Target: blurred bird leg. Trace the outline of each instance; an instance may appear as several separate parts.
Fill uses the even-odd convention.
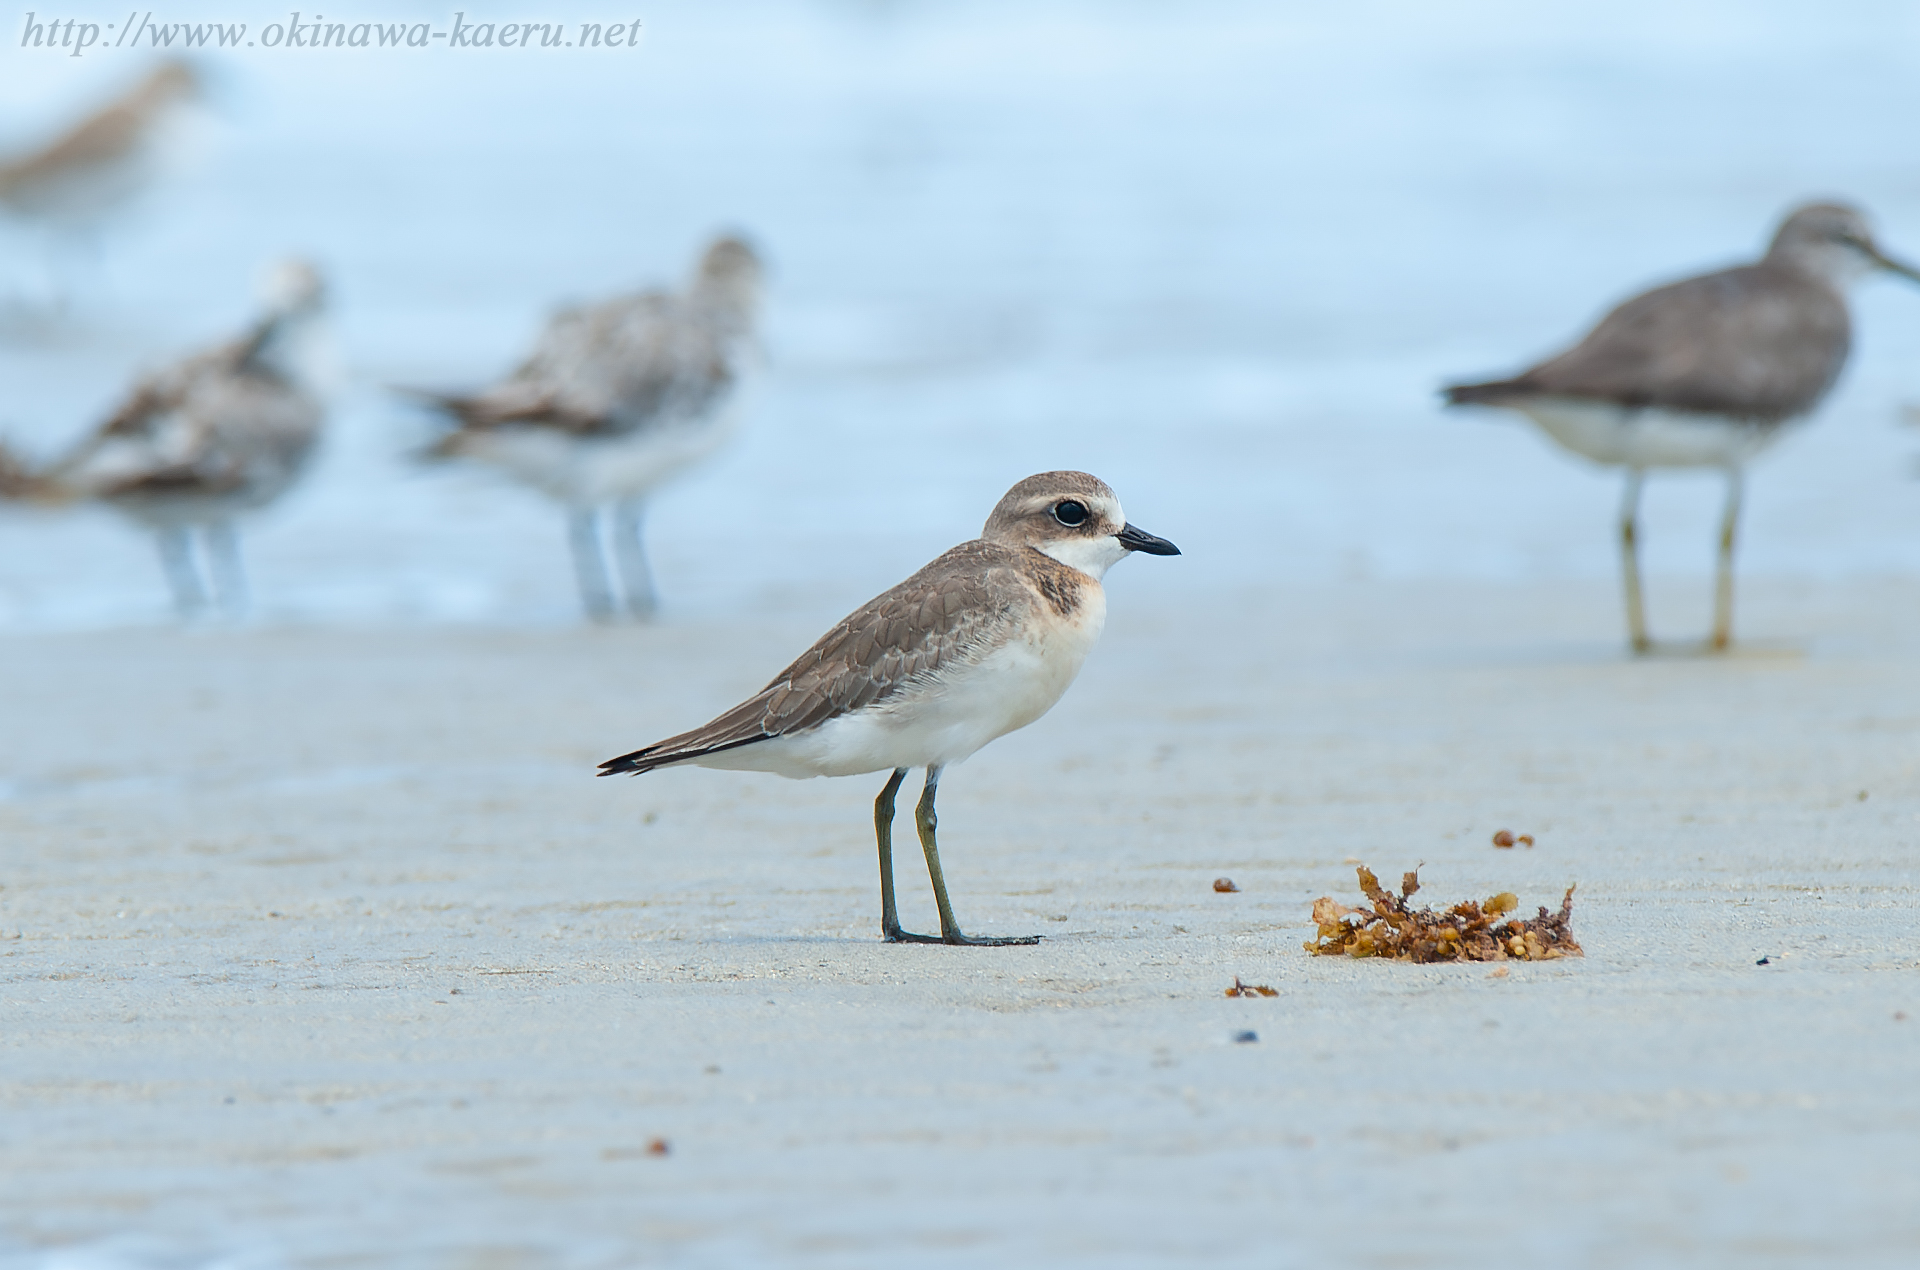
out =
[[[245,616],[249,602],[247,580],[237,531],[232,519],[221,519],[208,523],[203,530],[205,550],[214,599],[225,616],[236,619]]]
[[[1720,527],[1715,596],[1714,623],[1710,647],[1716,651],[1723,651],[1730,647],[1733,597],[1733,564],[1737,524],[1741,508],[1743,492],[1743,474],[1737,466],[1727,469],[1727,493]]]
[[[1638,530],[1637,519],[1644,473],[1643,469],[1629,467],[1621,505],[1619,530],[1622,559],[1623,582],[1631,647],[1636,654],[1644,654],[1652,649],[1647,630],[1638,555]]]
[[[612,545],[618,564],[628,612],[635,618],[646,619],[653,616],[657,607],[657,599],[643,539],[644,499],[636,497],[616,502],[612,514]]]
[[[183,619],[197,616],[206,605],[207,599],[194,556],[189,528],[181,525],[168,525],[156,529],[155,534],[162,567],[172,593],[177,612]]]
[[[608,569],[600,537],[599,514],[596,508],[586,507],[569,509],[569,536],[579,590],[584,609],[592,620],[602,622],[611,620],[615,612]]]

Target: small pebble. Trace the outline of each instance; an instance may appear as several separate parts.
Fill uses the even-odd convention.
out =
[[[1259,1040],[1257,1033],[1251,1030],[1246,1030],[1235,1033],[1233,1037],[1233,1042],[1238,1044],[1255,1043]]]
[[[1229,877],[1218,877],[1212,882],[1212,887],[1215,892],[1224,893],[1238,892],[1239,888]]]
[[[1757,960],[1755,964],[1758,966],[1764,966],[1770,964],[1770,958],[1765,956]]]
[[[1511,849],[1515,844],[1516,838],[1510,831],[1503,829],[1495,833],[1492,838],[1492,846],[1503,849]]]
[[[649,1155],[659,1157],[667,1156],[671,1150],[669,1142],[663,1138],[655,1138],[648,1143],[646,1150]]]

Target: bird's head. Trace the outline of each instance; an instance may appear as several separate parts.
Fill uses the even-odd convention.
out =
[[[764,270],[760,257],[748,240],[742,236],[729,233],[717,237],[703,253],[695,274],[693,292],[708,302],[726,306],[749,316],[757,305]]]
[[[1790,213],[1776,233],[1766,256],[1770,262],[1786,264],[1817,276],[1840,288],[1877,271],[1893,272],[1914,281],[1920,281],[1920,270],[1882,253],[1863,212],[1847,204],[1824,202],[1805,205]]]
[[[274,261],[261,272],[258,288],[261,303],[269,313],[291,315],[315,312],[324,307],[326,294],[324,281],[318,269],[310,262],[300,258],[290,257]]]
[[[1031,547],[1097,579],[1121,558],[1134,551],[1157,555],[1180,555],[1174,544],[1129,525],[1115,493],[1104,482],[1084,472],[1056,471],[1034,475],[1016,484],[1000,501],[987,521],[981,537],[1002,545]]]

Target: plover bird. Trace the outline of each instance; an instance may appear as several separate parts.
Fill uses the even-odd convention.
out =
[[[0,206],[18,218],[43,224],[69,244],[89,244],[104,222],[143,193],[163,170],[168,141],[180,119],[183,107],[198,95],[201,86],[194,70],[184,62],[164,61],[127,92],[93,112],[35,150],[0,161]]]
[[[318,274],[305,263],[285,262],[269,272],[264,313],[242,337],[141,378],[115,413],[60,460],[35,470],[10,455],[0,455],[0,492],[43,502],[99,501],[155,532],[166,577],[181,615],[194,616],[213,603],[236,615],[244,607],[245,587],[234,517],[273,502],[295,482],[314,450],[322,422],[320,330],[324,291]]]
[[[1448,404],[1502,406],[1525,414],[1561,446],[1597,462],[1627,469],[1619,526],[1628,627],[1634,651],[1650,651],[1638,559],[1638,508],[1645,472],[1657,468],[1719,468],[1726,473],[1727,491],[1720,527],[1711,649],[1725,650],[1731,639],[1733,554],[1746,464],[1817,407],[1842,371],[1850,348],[1850,321],[1845,296],[1848,285],[1879,269],[1920,281],[1920,272],[1881,253],[1861,212],[1844,204],[1818,203],[1800,207],[1784,219],[1761,261],[1663,286],[1620,304],[1573,348],[1507,380],[1451,386],[1444,391]]]
[[[981,938],[965,936],[953,915],[937,850],[935,797],[942,772],[1002,735],[1034,722],[1058,700],[1078,673],[1104,625],[1106,605],[1101,579],[1112,565],[1131,552],[1177,556],[1175,545],[1129,525],[1113,490],[1089,474],[1067,471],[1033,475],[1013,487],[994,508],[980,538],[961,544],[844,619],[753,697],[698,728],[601,764],[600,774],[639,773],[679,765],[771,772],[793,778],[854,775],[892,769],[875,803],[884,938],[890,942],[1002,945],[1036,943],[1039,937]],[[915,819],[941,922],[939,937],[902,930],[895,905],[891,836],[896,792],[912,767],[927,769]]]
[[[429,456],[470,458],[488,463],[559,501],[567,510],[571,547],[582,604],[593,620],[609,620],[618,607],[602,536],[610,536],[626,609],[636,617],[650,616],[658,605],[642,539],[645,500],[651,491],[724,444],[737,420],[735,387],[752,346],[762,267],[753,249],[739,237],[723,236],[706,248],[688,288],[681,295],[652,290],[560,311],[551,319],[528,360],[498,386],[472,396],[419,394],[452,417],[457,425],[428,448]]]

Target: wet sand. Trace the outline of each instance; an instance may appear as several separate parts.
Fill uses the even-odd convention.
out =
[[[739,626],[680,622],[642,630],[141,630],[0,640],[0,1259],[11,1265],[836,1266],[1408,1264],[1431,1257],[1587,1266],[1909,1264],[1920,1254],[1920,942],[1913,858],[1920,831],[1920,587],[1904,582],[1748,585],[1740,656],[1623,658],[1612,588],[1393,585],[1181,596],[1176,604],[1116,573],[1108,637],[1054,714],[954,770],[942,784],[942,853],[961,920],[977,933],[1044,933],[1037,949],[880,945],[869,808],[881,778],[805,782],[699,770],[595,781],[593,763],[703,719],[756,686],[848,605],[834,600]],[[1392,878],[1417,864],[1433,902],[1516,890],[1524,905],[1553,904],[1570,881],[1585,959],[1489,970],[1308,958],[1313,898],[1354,895],[1355,859]],[[1655,592],[1661,626],[1704,625],[1693,583]],[[908,925],[935,925],[923,869],[900,852]],[[1276,998],[1226,999],[1234,976],[1275,987]],[[1498,828],[1533,834],[1534,849],[1494,850]]]

